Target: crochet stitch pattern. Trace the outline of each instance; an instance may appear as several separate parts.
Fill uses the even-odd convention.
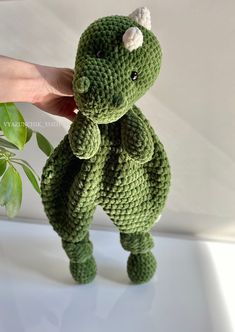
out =
[[[78,47],[75,65],[73,84],[74,97],[79,111],[67,134],[48,159],[42,173],[41,188],[42,201],[49,221],[62,240],[62,245],[70,261],[70,272],[77,283],[87,283],[92,281],[96,274],[96,264],[93,255],[93,246],[89,238],[89,229],[96,206],[100,204],[120,232],[120,241],[123,248],[130,252],[127,264],[127,272],[131,282],[140,283],[149,281],[156,271],[156,260],[151,251],[154,245],[150,231],[160,214],[165,204],[170,185],[170,166],[163,146],[145,117],[135,103],[154,83],[159,73],[162,54],[158,40],[150,30],[151,24],[149,11],[146,7],[138,9],[129,16],[111,16],[99,19],[90,25],[81,36]]]

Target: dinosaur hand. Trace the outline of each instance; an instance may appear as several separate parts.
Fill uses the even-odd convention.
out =
[[[89,159],[94,156],[97,152],[99,148],[101,139],[100,136],[100,131],[98,125],[88,118],[83,115],[79,111],[76,118],[71,126],[68,134],[70,146],[75,156],[81,159]]]
[[[140,117],[135,113],[131,110],[123,117],[121,129],[122,141],[123,147],[131,159],[132,159],[139,163],[143,164],[151,160],[154,150],[154,145],[151,133],[148,127]]]

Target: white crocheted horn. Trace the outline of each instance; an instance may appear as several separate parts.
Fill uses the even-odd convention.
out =
[[[149,30],[151,30],[151,17],[149,9],[146,7],[139,7],[141,8],[137,8],[134,12],[129,15],[129,17],[133,19],[138,23]]]
[[[126,30],[122,38],[124,45],[124,47],[130,51],[131,52],[136,49],[142,46],[143,42],[143,35],[140,29],[136,27],[131,27]]]

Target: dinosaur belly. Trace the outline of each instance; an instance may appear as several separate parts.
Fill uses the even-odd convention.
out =
[[[106,142],[106,146],[107,152],[103,166],[100,188],[99,203],[103,208],[120,231],[128,233],[148,231],[156,220],[164,205],[168,189],[167,185],[169,181],[169,168],[164,159],[159,151],[157,141],[156,143],[155,152],[152,160],[142,165],[131,159],[123,149],[121,143],[121,138],[117,134],[117,126],[115,129],[115,141],[112,140],[114,130],[105,135],[103,142]]]

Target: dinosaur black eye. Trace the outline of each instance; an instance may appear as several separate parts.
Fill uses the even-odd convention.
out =
[[[104,58],[104,52],[102,50],[98,50],[96,54],[96,57],[99,58]]]
[[[133,81],[137,80],[138,76],[138,73],[136,71],[132,71],[131,73],[131,77],[132,81]]]

